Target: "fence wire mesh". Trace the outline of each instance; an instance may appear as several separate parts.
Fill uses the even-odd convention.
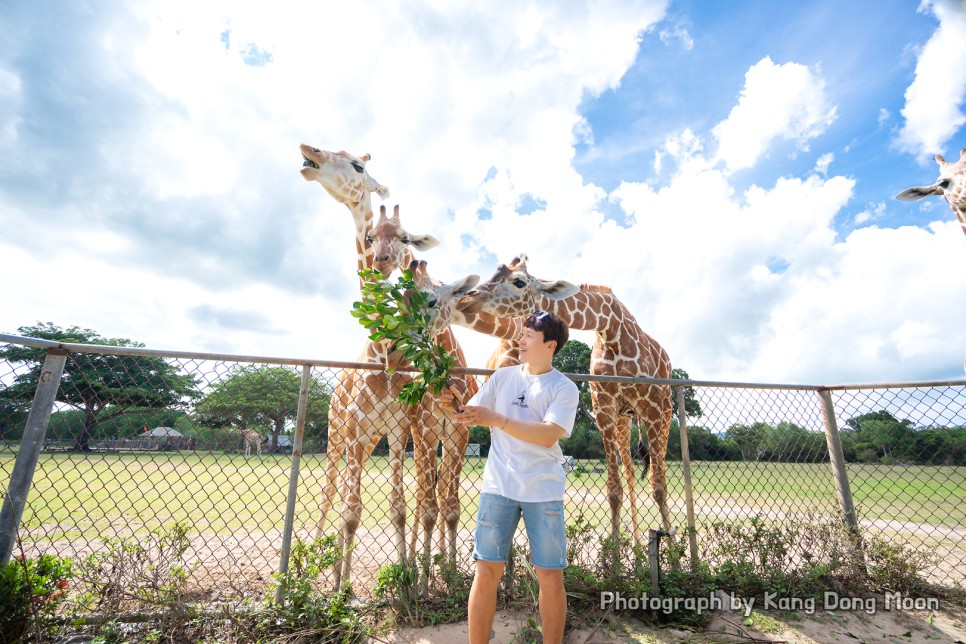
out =
[[[300,367],[249,360],[115,354],[106,346],[102,352],[70,352],[19,529],[20,546],[28,556],[44,553],[81,559],[126,539],[144,542],[175,524],[182,527],[187,539],[182,552],[194,590],[206,594],[263,592],[279,565],[300,388]],[[695,529],[700,557],[713,562],[734,555],[727,535],[737,526],[751,527],[763,540],[779,532],[796,536],[786,562],[808,560],[840,532],[842,510],[832,472],[822,403],[815,388],[732,386],[689,383],[686,408]],[[960,385],[834,389],[834,411],[862,535],[897,541],[929,556],[928,579],[940,584],[963,587],[966,577],[966,384]],[[563,442],[568,480],[566,503],[573,564],[598,561],[611,524],[604,450],[591,413],[580,414],[572,436]],[[351,428],[329,423],[332,397],[357,370],[315,364],[311,370],[295,506],[294,538],[314,538],[326,482],[327,448],[331,440],[378,420],[359,416]],[[373,587],[379,566],[397,561],[390,505],[394,469],[385,440],[375,445],[361,476],[362,517],[356,534],[352,578],[358,593]],[[0,343],[0,458],[0,480],[10,479],[45,350]],[[488,447],[487,430],[472,429],[458,487],[457,564],[469,570],[477,504]],[[667,488],[674,526],[688,525],[678,419],[673,420],[667,456]],[[660,518],[646,481],[647,455],[634,463],[640,527],[660,527]],[[414,524],[417,475],[410,441],[400,473],[407,509],[407,538],[418,531]],[[327,517],[326,533],[339,530],[341,506],[339,492]],[[632,533],[626,485],[620,518],[625,537]]]

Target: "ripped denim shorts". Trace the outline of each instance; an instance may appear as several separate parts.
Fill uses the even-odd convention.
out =
[[[566,569],[566,543],[563,501],[531,502],[520,502],[495,494],[481,492],[473,556],[477,559],[494,562],[506,562],[517,526],[522,515],[529,540],[532,564],[536,567],[546,569]]]

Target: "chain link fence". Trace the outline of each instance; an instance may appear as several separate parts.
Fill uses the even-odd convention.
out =
[[[362,367],[357,364],[179,353],[87,345],[59,345],[66,352],[48,423],[36,407],[46,380],[44,360],[52,343],[0,335],[0,425],[0,479],[6,492],[0,525],[12,542],[13,554],[85,557],[126,539],[147,541],[175,525],[184,530],[191,587],[200,595],[264,593],[273,573],[285,566],[290,540],[314,538],[326,485],[327,446],[342,430],[329,416],[334,397]],[[928,557],[927,579],[943,586],[966,587],[966,381],[824,388],[679,381],[681,408],[672,424],[667,459],[667,486],[673,521],[691,541],[691,554],[708,560],[728,556],[722,544],[733,526],[796,534],[797,551],[787,553],[789,562],[810,558],[831,533],[823,529],[850,521],[863,537],[887,539]],[[589,409],[563,444],[568,473],[567,508],[574,564],[597,559],[611,526],[602,444]],[[357,594],[372,590],[379,567],[397,561],[390,504],[394,468],[386,441],[378,442],[365,463],[360,489],[363,511],[356,537],[351,577]],[[469,570],[477,503],[488,446],[487,431],[473,429],[458,487],[457,564]],[[27,458],[31,417],[45,423],[22,514],[11,527],[9,507],[17,505],[18,463]],[[413,535],[417,476],[410,442],[398,473],[407,508],[407,540]],[[660,517],[647,485],[644,459],[634,469],[641,527],[660,527]],[[338,531],[342,506],[337,491],[325,532]],[[621,519],[624,531],[631,533],[626,489]],[[836,481],[835,453],[840,449],[843,466]]]

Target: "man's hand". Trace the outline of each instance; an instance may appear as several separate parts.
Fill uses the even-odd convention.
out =
[[[462,405],[460,400],[448,386],[442,390],[436,399],[437,404],[444,412],[448,416],[461,423],[456,415],[457,409],[461,409]]]
[[[476,406],[464,406],[461,412],[457,413],[454,418],[456,422],[468,426],[474,426],[478,425],[491,427],[498,426],[506,420],[504,416],[488,408]]]

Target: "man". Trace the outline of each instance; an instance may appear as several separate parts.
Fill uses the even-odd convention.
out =
[[[551,359],[566,343],[569,333],[567,327],[553,314],[538,311],[526,320],[519,342],[520,365],[497,370],[475,396],[452,418],[464,426],[489,425],[492,432],[491,445],[484,473],[477,520],[474,554],[477,564],[468,604],[470,643],[481,644],[489,640],[496,607],[497,591],[511,547],[514,532],[522,515],[530,543],[531,556],[539,584],[539,606],[544,642],[562,642],[567,607],[563,576],[566,560],[565,524],[563,502],[566,478],[559,439],[570,436],[575,420],[579,390],[568,378],[552,367]],[[453,413],[455,398],[449,392],[439,401],[445,410]]]

